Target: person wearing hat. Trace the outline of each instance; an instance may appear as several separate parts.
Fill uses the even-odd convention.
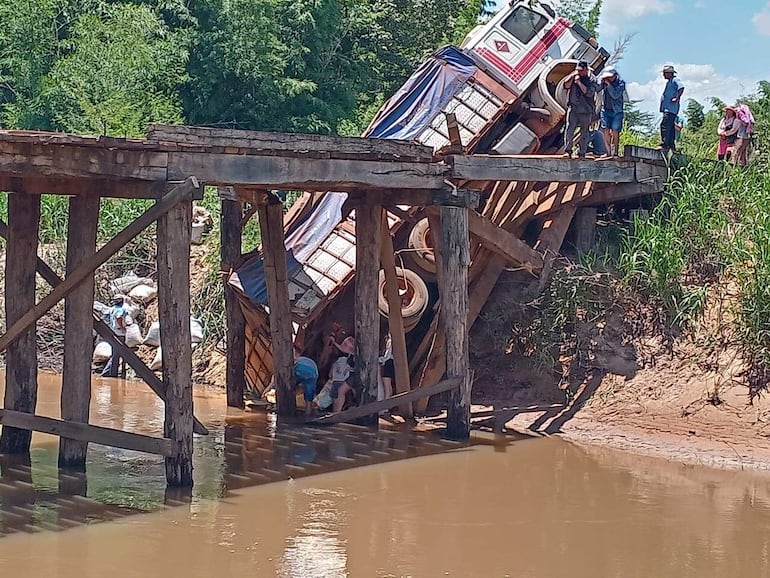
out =
[[[624,116],[624,97],[627,85],[614,68],[609,68],[601,74],[601,81],[604,92],[601,115],[601,126],[604,134],[609,156],[616,156],[619,152],[619,136],[623,126]]]
[[[685,88],[684,84],[676,76],[676,72],[674,66],[670,65],[666,65],[662,71],[663,76],[667,81],[661,97],[660,111],[663,115],[660,128],[662,142],[660,148],[665,152],[672,150],[676,150],[675,140],[676,134],[675,124],[680,108],[681,98]]]
[[[564,143],[565,151],[565,157],[571,157],[573,152],[575,130],[579,127],[581,131],[578,154],[578,158],[585,158],[589,142],[589,128],[595,113],[595,94],[602,89],[590,72],[587,61],[580,61],[577,65],[575,71],[565,78],[564,89],[568,91],[567,124]]]
[[[737,138],[737,134],[740,128],[740,121],[737,117],[735,108],[731,106],[725,106],[724,115],[719,124],[718,129],[719,142],[718,145],[718,160],[723,161],[728,160]]]
[[[125,342],[126,330],[126,320],[128,313],[125,307],[123,295],[117,294],[112,298],[112,307],[110,311],[110,327],[120,341]],[[113,346],[111,358],[105,366],[101,374],[102,377],[110,377],[114,378],[118,376],[118,372],[121,359],[118,349]]]

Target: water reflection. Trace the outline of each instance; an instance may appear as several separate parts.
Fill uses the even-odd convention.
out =
[[[56,446],[50,438],[37,437],[30,461],[0,460],[0,535],[0,566],[8,575],[76,577],[183,575],[189,578],[218,576],[465,576],[672,578],[755,578],[770,575],[770,476],[708,470],[603,449],[577,446],[555,439],[519,440],[501,436],[479,437],[469,448],[447,443],[428,435],[391,431],[374,432],[354,427],[276,429],[274,419],[265,415],[227,414],[210,399],[198,405],[213,434],[195,439],[196,486],[191,494],[167,494],[161,460],[127,451],[90,447],[87,478],[56,469]],[[142,395],[137,389],[105,393],[94,412],[141,426]],[[145,422],[151,430],[159,421],[150,414]],[[119,519],[116,523],[91,523]]]

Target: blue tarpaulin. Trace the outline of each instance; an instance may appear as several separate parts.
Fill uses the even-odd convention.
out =
[[[428,59],[386,103],[365,132],[363,136],[388,139],[411,140],[418,136],[447,104],[462,85],[476,72],[477,68],[471,59],[458,49],[453,47],[445,47]]]
[[[450,101],[452,97],[459,89],[477,70],[472,60],[456,47],[444,47],[428,59],[385,104],[362,136],[387,139],[412,140],[422,132]],[[288,277],[292,277],[342,220],[342,206],[347,198],[346,193],[327,193],[309,216],[289,233],[286,240]],[[267,304],[267,295],[262,256],[255,256],[242,266],[231,281],[240,287],[256,303]]]

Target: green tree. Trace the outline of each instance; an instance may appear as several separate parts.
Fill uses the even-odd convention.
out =
[[[600,18],[603,0],[560,0],[558,10],[561,15],[582,26],[593,36],[597,37]]]
[[[72,37],[64,42],[68,53],[53,64],[42,95],[49,107],[52,124],[59,129],[70,132],[106,134],[116,136],[143,136],[149,122],[178,123],[182,121],[182,106],[177,92],[180,84],[186,79],[187,43],[184,32],[171,32],[159,16],[148,6],[129,4],[115,4],[102,7],[102,11],[81,15],[72,31]]]
[[[698,131],[704,126],[705,120],[705,111],[704,106],[694,99],[690,99],[686,108],[685,113],[688,129],[692,131]]]

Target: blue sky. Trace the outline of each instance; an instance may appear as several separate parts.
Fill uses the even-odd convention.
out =
[[[616,67],[628,83],[630,98],[643,100],[639,107],[656,113],[663,81],[660,72],[663,64],[674,64],[686,86],[685,97],[694,98],[707,105],[707,97],[716,96],[727,102],[735,101],[740,95],[753,92],[759,80],[770,80],[770,4],[770,0],[604,0],[599,32],[599,42],[610,51],[618,38],[631,33],[636,33],[624,58]]]

